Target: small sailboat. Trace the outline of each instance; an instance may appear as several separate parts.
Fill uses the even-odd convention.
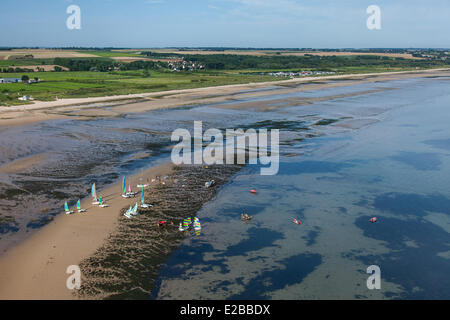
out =
[[[99,201],[99,207],[103,208],[108,207],[109,207],[109,205],[103,202],[103,200],[102,196],[100,196]]]
[[[303,224],[302,223],[301,221],[295,218],[293,218],[293,223],[299,225]]]
[[[91,194],[93,198],[93,200],[92,204],[96,205],[100,204],[97,198],[96,191],[95,183],[93,183],[92,186],[91,190]]]
[[[74,211],[70,211],[68,205],[67,200],[64,205],[65,214],[72,214],[73,212]]]
[[[126,178],[124,175],[123,179],[122,188],[123,192],[122,197],[126,198],[130,198],[132,196],[127,192],[126,187]]]
[[[208,188],[215,185],[215,180],[213,180],[205,182],[205,187]]]
[[[133,197],[137,194],[137,192],[133,192],[131,188],[131,184],[129,184],[128,188],[128,192],[127,194]]]
[[[124,213],[124,216],[128,217],[126,218],[131,218],[131,213],[133,210],[132,206],[130,205],[129,209]]]
[[[201,225],[199,220],[196,216],[194,219],[194,229],[196,233],[196,235],[200,235],[201,227]]]
[[[77,202],[77,209],[78,213],[86,212],[87,211],[86,209],[82,209],[81,206],[81,202],[80,198]]]
[[[145,201],[144,196],[145,198],[144,191],[144,186],[142,186],[142,191],[141,204],[141,208],[149,208],[153,206],[150,204],[146,204]]]
[[[148,178],[147,180],[147,183],[143,184],[142,182],[143,178],[141,176],[140,181],[140,182],[137,186],[137,188],[145,188],[149,186],[148,182]]]
[[[378,222],[377,221],[377,217],[373,217],[368,221],[372,223]]]
[[[179,231],[182,232],[187,230],[188,228],[189,227],[184,227],[180,221],[179,226]]]
[[[137,216],[138,214],[138,204],[137,201],[131,212],[132,215]]]

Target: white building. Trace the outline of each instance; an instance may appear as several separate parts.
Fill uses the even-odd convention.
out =
[[[21,78],[0,78],[0,83],[17,83],[22,82]]]

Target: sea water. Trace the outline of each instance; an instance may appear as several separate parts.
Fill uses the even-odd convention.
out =
[[[384,82],[381,86],[396,89],[284,109],[291,115],[320,114],[325,118],[373,119],[357,129],[341,131],[330,130],[324,135],[280,148],[282,154],[279,173],[274,176],[260,176],[258,168],[248,167],[235,176],[231,182],[221,189],[215,199],[203,207],[198,216],[202,224],[202,236],[187,238],[161,270],[157,289],[151,297],[159,299],[450,299],[450,182],[450,78],[427,78]],[[379,266],[381,273],[381,288],[369,290],[367,268],[372,265]],[[250,223],[242,223],[239,216],[243,211],[255,217]],[[293,224],[292,218],[301,219],[302,225]],[[374,215],[379,220],[375,223],[368,222]],[[250,193],[249,189],[257,189],[257,195]]]

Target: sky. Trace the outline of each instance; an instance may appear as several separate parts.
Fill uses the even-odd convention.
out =
[[[38,0],[0,0],[0,47],[115,47],[144,48],[167,47],[232,47],[275,48],[415,48],[421,47],[434,48],[450,48],[450,0],[274,0]],[[369,30],[366,24],[369,15],[366,10],[369,5],[378,5],[381,13],[381,29]],[[67,29],[66,21],[70,15],[66,11],[71,4],[79,6],[81,13],[81,29]]]

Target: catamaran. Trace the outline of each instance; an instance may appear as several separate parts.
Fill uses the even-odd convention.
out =
[[[188,229],[188,225],[187,227],[185,226],[180,222],[179,225],[179,231],[182,232],[187,230]]]
[[[201,227],[201,225],[199,219],[196,217],[194,217],[194,228],[196,235],[200,235]]]
[[[74,211],[70,211],[68,205],[67,201],[66,200],[64,207],[66,215],[67,214],[72,214],[73,212]]]
[[[142,186],[142,193],[141,204],[141,208],[149,208],[153,206],[151,204],[147,204],[145,203],[144,194],[144,186]]]
[[[99,201],[99,207],[103,208],[108,207],[109,207],[109,205],[103,202],[102,196],[100,196]]]
[[[100,204],[97,198],[96,191],[95,183],[93,183],[92,186],[91,190],[91,194],[93,198],[93,200],[92,204],[96,205]]]
[[[87,211],[86,209],[82,209],[81,206],[81,202],[80,198],[77,202],[77,209],[78,213],[86,212]]]
[[[179,227],[179,231],[185,231],[189,229],[191,222],[191,218],[189,217],[190,218],[185,218],[183,222],[183,225],[180,221]]]
[[[137,192],[133,192],[131,188],[131,184],[129,184],[128,190],[128,194],[133,197],[137,194]]]
[[[124,216],[128,217],[126,218],[131,218],[131,213],[133,210],[132,206],[130,205],[129,209],[124,213]]]
[[[138,204],[136,201],[136,203],[132,210],[131,214],[135,216],[139,215],[138,214],[138,210],[137,212],[138,208]]]
[[[148,181],[148,180],[147,178],[147,183],[145,184],[142,183],[143,178],[141,176],[140,181],[140,182],[137,186],[137,188],[144,188],[149,186]]]
[[[123,192],[122,197],[126,198],[130,198],[132,196],[127,192],[126,187],[126,178],[124,175],[123,179],[122,188]]]

